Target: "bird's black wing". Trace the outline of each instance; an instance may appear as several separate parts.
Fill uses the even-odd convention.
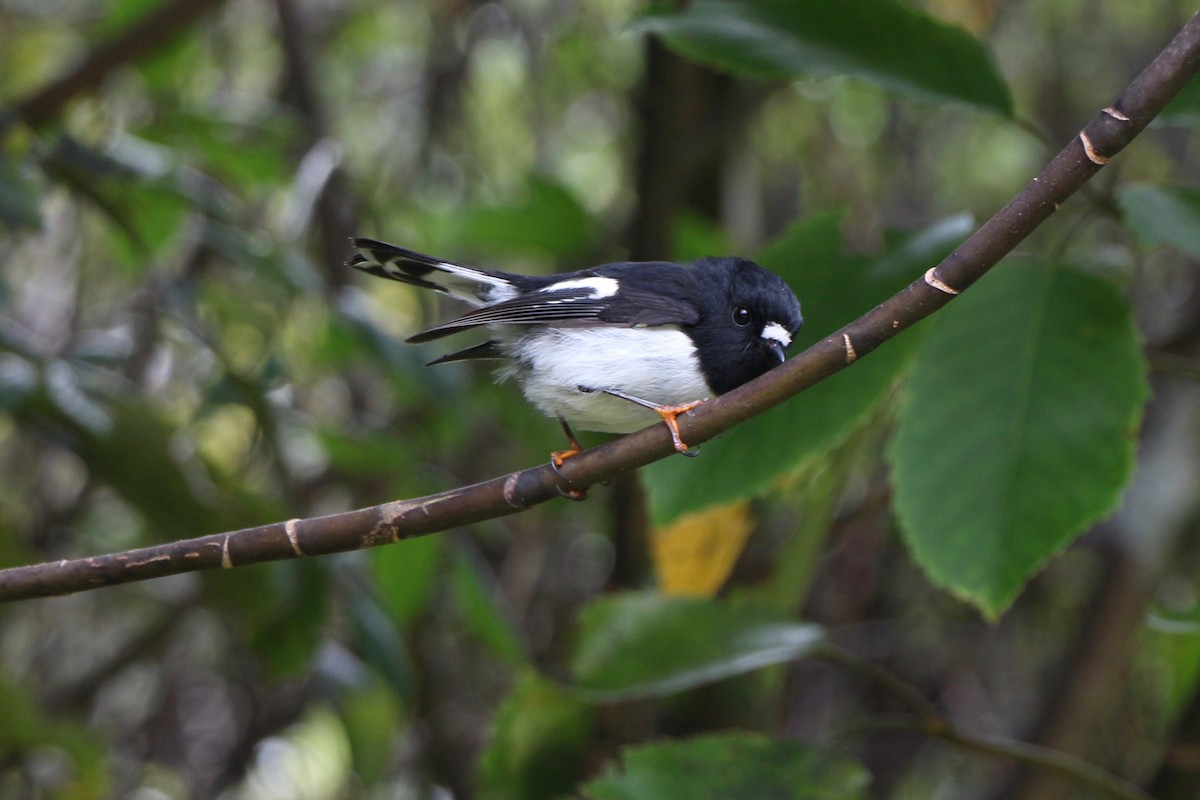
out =
[[[665,295],[652,289],[637,286],[623,288],[599,314],[597,319],[604,322],[634,326],[685,325],[695,324],[699,319],[699,312],[693,303],[679,297]]]
[[[507,301],[479,308],[463,315],[420,332],[407,339],[408,343],[422,343],[480,326],[493,325],[516,325],[547,324],[570,321],[598,320],[605,306],[605,301],[592,299],[595,292],[585,288],[572,288],[558,291],[541,291],[523,295]]]
[[[505,357],[499,346],[498,341],[490,340],[481,344],[445,355],[427,363],[426,366],[431,366],[459,361],[476,360],[497,360]]]
[[[482,307],[418,333],[406,340],[411,343],[421,343],[480,326],[495,325],[544,325],[589,323],[634,326],[678,325],[694,324],[699,318],[698,310],[677,287],[688,269],[676,264],[652,262],[646,264],[620,263],[566,275],[536,291],[530,291],[512,299]],[[612,295],[605,295],[587,281],[595,278],[616,280],[617,289]]]

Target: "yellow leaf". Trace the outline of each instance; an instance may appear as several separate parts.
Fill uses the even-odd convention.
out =
[[[701,512],[685,515],[668,526],[654,530],[651,541],[651,553],[660,589],[665,595],[712,596],[721,588],[739,557],[753,528],[753,521],[746,503],[729,505],[712,507]]]
[[[931,0],[924,5],[927,12],[948,22],[961,26],[977,37],[984,37],[992,27],[996,16],[998,4],[997,0]]]

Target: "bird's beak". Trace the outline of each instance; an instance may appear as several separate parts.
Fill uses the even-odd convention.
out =
[[[767,346],[778,359],[781,364],[786,360],[786,353],[782,343],[773,339],[766,339],[765,342]]]

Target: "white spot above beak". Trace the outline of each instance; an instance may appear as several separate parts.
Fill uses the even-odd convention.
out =
[[[764,327],[760,337],[779,343],[784,349],[791,345],[792,338],[786,329],[780,324],[775,322],[771,322]]]

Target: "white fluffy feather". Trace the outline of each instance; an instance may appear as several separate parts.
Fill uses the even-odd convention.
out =
[[[567,327],[544,329],[517,339],[512,346],[518,358],[499,373],[501,378],[516,377],[528,399],[545,414],[564,419],[578,429],[624,434],[646,427],[661,419],[656,413],[628,401],[598,392],[579,391],[580,384],[596,390],[615,388],[660,405],[674,405],[710,397],[713,393],[704,380],[692,340],[677,328]]]

